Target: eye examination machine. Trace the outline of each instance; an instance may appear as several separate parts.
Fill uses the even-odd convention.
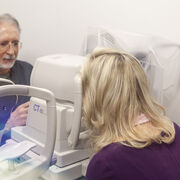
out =
[[[30,104],[26,126],[23,126],[12,128],[11,135],[12,139],[8,141],[6,145],[2,146],[0,150],[0,159],[5,160],[2,162],[6,163],[6,171],[0,169],[0,176],[5,179],[26,179],[29,172],[29,179],[40,177],[48,180],[52,179],[54,180],[58,179],[69,180],[75,179],[82,176],[82,165],[90,155],[90,151],[86,142],[87,140],[87,132],[81,122],[81,80],[79,74],[80,69],[86,57],[67,55],[53,55],[39,58],[34,66],[31,78],[31,86],[28,88],[23,86],[11,85],[2,87],[8,89],[1,90],[2,92],[1,96],[13,94],[22,95],[27,95],[31,96]],[[42,157],[46,160],[45,155],[49,152],[47,165],[50,169],[38,167],[30,165],[28,174],[24,169],[25,163],[32,159],[33,162],[34,157],[38,159]],[[54,96],[53,103],[56,101],[55,105],[49,105],[46,102],[46,88],[48,92],[53,92]],[[47,108],[56,108],[55,113],[54,114]],[[55,125],[55,118],[57,115],[57,124]],[[26,92],[21,88],[27,88]],[[24,155],[30,148],[31,150],[25,155]],[[52,148],[54,151],[54,155],[52,156]],[[55,147],[52,145],[55,140]],[[31,93],[31,88],[33,88],[33,93]],[[43,171],[38,171],[38,169],[43,169]],[[7,154],[13,154],[9,157]],[[4,91],[9,92],[11,93],[4,93]],[[51,163],[48,161],[52,158]],[[50,119],[52,115],[54,119]],[[46,171],[46,174],[41,173]],[[39,173],[34,173],[35,171]]]
[[[82,56],[65,54],[58,54],[41,57],[36,60],[31,77],[31,86],[13,85],[0,86],[0,96],[15,95],[20,95],[31,96],[26,126],[21,126],[12,128],[11,133],[11,139],[6,142],[6,144],[0,147],[0,179],[5,180],[31,179],[58,180],[74,180],[84,175],[89,159],[92,154],[88,141],[88,131],[85,127],[81,115],[82,106],[80,70],[87,56],[96,46],[118,48],[131,53],[138,58],[147,75],[150,88],[155,98],[166,107],[167,114],[170,119],[178,123],[178,114],[177,103],[180,102],[180,96],[178,90],[180,75],[179,69],[180,65],[180,54],[179,45],[158,37],[121,32],[115,32],[111,30],[100,28],[95,28],[86,37],[82,52]]]

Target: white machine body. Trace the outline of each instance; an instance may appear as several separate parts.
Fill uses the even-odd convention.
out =
[[[49,172],[53,178],[58,177],[58,178],[62,175],[62,171],[66,168],[66,171],[75,171],[70,177],[75,179],[82,176],[82,162],[90,156],[91,152],[84,140],[79,140],[78,144],[74,148],[68,139],[71,133],[76,109],[81,109],[81,106],[76,108],[76,95],[81,96],[81,88],[78,92],[75,87],[76,81],[75,82],[76,77],[79,72],[81,67],[85,60],[85,57],[80,56],[68,55],[63,55],[52,55],[39,58],[36,62],[31,76],[31,86],[35,86],[48,89],[53,92],[56,98],[57,119],[56,136],[54,155],[57,161],[55,167],[51,167],[51,171]],[[32,150],[38,155],[42,150],[45,142],[45,138],[47,133],[48,127],[46,127],[47,116],[46,105],[45,101],[39,98],[31,97],[30,104],[26,126],[13,128],[11,135],[12,139],[19,142],[25,140],[30,140],[38,145]],[[81,127],[80,131],[84,131],[84,127]],[[71,167],[69,170],[66,166]],[[77,99],[81,101],[81,97]],[[78,88],[82,87],[78,85]],[[55,172],[50,172],[53,170]]]

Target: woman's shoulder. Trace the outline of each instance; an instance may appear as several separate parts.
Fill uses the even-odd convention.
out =
[[[137,149],[132,147],[129,147],[117,142],[118,143],[112,143],[104,147],[97,153],[93,156],[92,161],[108,161],[108,163],[113,162],[112,159],[116,159],[118,157],[119,160],[123,160],[121,162],[124,160],[126,160],[127,155],[129,156],[130,154],[128,153],[132,152],[132,153],[140,150]]]
[[[117,176],[116,167],[117,167],[121,169],[124,165],[125,159],[126,154],[122,152],[124,152],[126,151],[123,146],[119,143],[113,143],[108,145],[103,148],[97,153],[92,157],[88,166],[86,177],[87,180],[89,180],[89,177],[94,180],[98,180],[115,179],[116,174]],[[94,173],[95,172],[97,173]]]
[[[95,154],[93,158],[96,160],[96,159],[99,160],[111,159],[113,157],[111,156],[116,156],[118,153],[118,157],[120,152],[122,156],[124,151],[124,154],[129,148],[130,147],[126,147],[120,143],[112,143],[102,148],[99,152]]]

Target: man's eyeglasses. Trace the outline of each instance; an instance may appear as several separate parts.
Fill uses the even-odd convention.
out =
[[[18,51],[18,49],[22,47],[22,43],[19,41],[15,40],[13,41],[4,41],[0,42],[0,52],[4,52],[8,50],[10,47],[11,45],[13,47],[14,51]]]

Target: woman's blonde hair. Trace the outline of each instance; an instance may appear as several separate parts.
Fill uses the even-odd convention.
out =
[[[137,148],[142,148],[149,145],[154,142],[159,143],[170,143],[174,140],[175,132],[173,123],[166,118],[164,108],[154,99],[149,90],[146,75],[137,59],[129,54],[118,50],[110,49],[100,49],[94,51],[87,60],[83,67],[81,72],[82,80],[83,111],[83,114],[86,124],[90,130],[90,140],[95,151],[99,151],[103,147],[114,142],[119,142],[125,145]],[[135,126],[134,122],[142,112],[151,122],[151,129],[147,130],[143,130],[142,126]],[[154,130],[158,131],[160,133],[153,133]]]

